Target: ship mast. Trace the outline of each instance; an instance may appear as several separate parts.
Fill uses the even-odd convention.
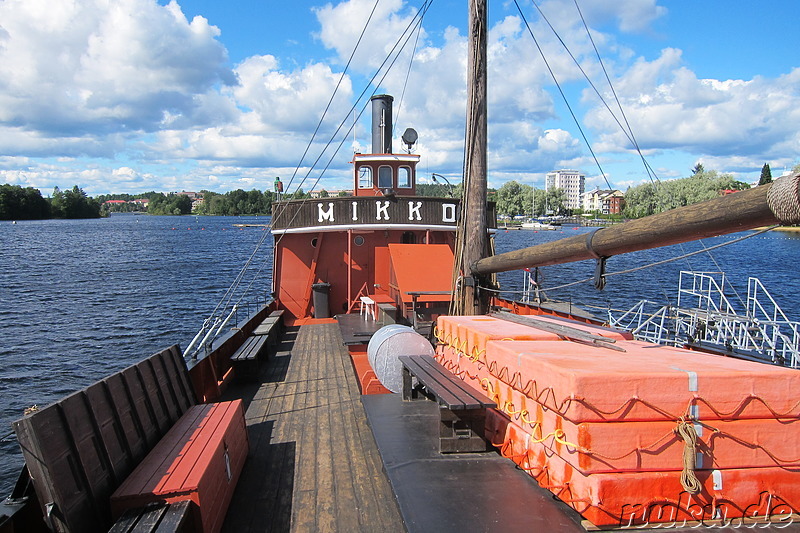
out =
[[[487,218],[487,8],[487,0],[469,0],[469,39],[467,87],[468,91],[466,121],[464,177],[464,194],[457,246],[462,257],[456,263],[463,277],[456,287],[455,300],[459,306],[457,312],[464,315],[483,314],[488,310],[488,299],[478,292],[478,277],[471,273],[471,265],[488,255]]]

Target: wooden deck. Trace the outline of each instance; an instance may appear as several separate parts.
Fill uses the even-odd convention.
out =
[[[276,354],[270,354],[269,363],[261,366],[260,383],[239,385],[228,390],[225,399],[241,397],[248,403],[246,414],[251,450],[222,531],[368,531],[399,532],[405,530],[391,489],[385,475],[372,433],[367,423],[348,353],[335,323],[321,323],[288,329]]]

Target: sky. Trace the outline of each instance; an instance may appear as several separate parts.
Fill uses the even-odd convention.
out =
[[[418,130],[418,182],[429,182],[433,172],[456,182],[461,179],[466,99],[467,0],[351,0],[278,2],[274,0],[0,0],[0,183],[39,188],[45,195],[77,184],[88,194],[270,189],[276,175],[293,188],[337,190],[352,188],[350,162],[353,152],[370,153],[369,110],[359,117],[371,94],[392,94],[395,100],[395,152],[405,150],[399,137],[408,126]],[[800,48],[793,36],[800,13],[798,0],[669,0],[578,0],[550,0],[489,0],[489,186],[499,187],[511,179],[542,188],[546,172],[562,168],[579,169],[587,175],[587,187],[626,189],[650,179],[634,142],[659,180],[687,177],[696,163],[753,184],[766,162],[777,177],[800,162]],[[406,43],[388,72],[380,66],[397,42]]]

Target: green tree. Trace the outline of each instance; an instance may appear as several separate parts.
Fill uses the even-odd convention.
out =
[[[758,184],[759,186],[767,184],[772,183],[772,177],[770,168],[768,163],[765,163],[762,168],[760,178]]]
[[[566,207],[566,194],[561,188],[554,188],[549,190],[548,190],[544,196],[541,212],[548,216],[553,215],[567,215],[569,210]],[[537,197],[537,205],[539,201]]]
[[[100,218],[100,203],[95,199],[89,198],[82,189],[75,185],[72,189],[65,192],[61,191],[58,187],[55,187],[50,202],[51,215],[56,218],[78,219],[79,218]]]
[[[4,184],[0,186],[0,220],[22,220],[45,219],[50,217],[50,207],[47,201],[41,196],[41,192],[37,189],[31,187],[23,188],[17,185]]]
[[[168,196],[161,193],[154,193],[150,198],[150,202],[148,206],[148,214],[155,215],[176,215],[191,214],[192,201],[187,195],[170,193]]]
[[[702,170],[686,178],[659,182],[657,185],[647,183],[634,187],[630,187],[625,194],[625,204],[624,215],[628,218],[637,218],[700,202],[719,196],[720,192],[727,189],[742,190],[750,187],[747,184],[736,180],[730,175],[717,173],[717,171],[708,171]]]
[[[531,212],[530,201],[529,199],[527,211],[525,208],[524,201],[524,197],[530,198],[530,186],[524,186],[515,180],[511,180],[502,185],[498,190],[496,196],[497,214],[512,217]],[[525,188],[527,188],[528,195],[525,194]]]

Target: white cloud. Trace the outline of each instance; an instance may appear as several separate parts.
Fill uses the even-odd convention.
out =
[[[681,150],[701,156],[706,155],[747,157],[753,165],[765,158],[800,147],[800,135],[793,126],[800,118],[800,68],[776,79],[726,80],[698,79],[695,74],[682,65],[680,51],[667,49],[653,62],[638,60],[617,82],[617,92],[639,143],[648,150]],[[597,150],[624,152],[631,146],[604,108],[596,106],[587,115],[587,123],[601,134]]]
[[[357,53],[353,59],[352,66],[358,71],[372,71],[380,65],[415,18],[417,11],[408,6],[401,0],[387,0],[377,3],[372,0],[349,0],[336,5],[328,4],[314,10],[321,27],[317,36],[324,46],[335,51],[339,62],[343,65],[347,63],[357,42],[361,39]],[[369,20],[369,25],[366,32],[362,31]],[[425,36],[424,31],[420,37],[424,40]]]
[[[175,0],[161,6],[154,0],[0,0],[0,155],[0,180],[40,187],[79,185],[92,192],[251,187],[293,174],[372,8],[374,0],[350,0],[314,9],[320,27],[316,38],[327,50],[301,64],[270,49],[230,67],[220,31],[201,16],[188,21]],[[701,79],[686,66],[681,50],[667,48],[651,61],[638,57],[621,42],[626,32],[645,33],[666,11],[653,0],[584,0],[581,5],[636,135],[646,152],[657,155],[672,152],[739,169],[769,161],[792,163],[786,155],[800,153],[800,137],[791,127],[800,116],[800,68],[775,79]],[[592,174],[595,167],[564,112],[545,66],[513,6],[504,5],[504,15],[489,28],[490,173],[497,179],[534,179],[554,167],[579,167]],[[395,150],[403,149],[398,137],[407,126],[419,131],[420,171],[459,176],[463,158],[467,42],[463,30],[438,25],[429,15],[418,42],[408,80],[409,50],[404,53],[378,89],[395,96]],[[356,95],[415,16],[414,8],[402,0],[380,1],[370,26],[298,176],[303,176],[341,120],[351,121],[348,111]],[[597,81],[603,74],[571,0],[546,0],[540,4],[587,72]],[[630,145],[591,93],[585,91],[576,109],[584,116],[593,145],[603,163],[617,164]],[[541,19],[529,5],[526,14],[558,80],[574,93],[583,76]],[[353,147],[369,151],[368,119],[363,118],[330,165],[331,188],[350,186],[348,162]],[[321,166],[328,164],[330,153],[322,157]]]
[[[218,85],[236,83],[232,72],[224,66],[227,59],[225,48],[216,40],[220,32],[200,16],[188,22],[174,1],[162,7],[153,0],[84,1],[50,0],[10,0],[0,4],[0,18],[3,30],[0,56],[0,124],[37,132],[50,137],[103,134],[137,130],[150,131],[157,129],[166,113],[192,116],[197,106],[195,99]]]

